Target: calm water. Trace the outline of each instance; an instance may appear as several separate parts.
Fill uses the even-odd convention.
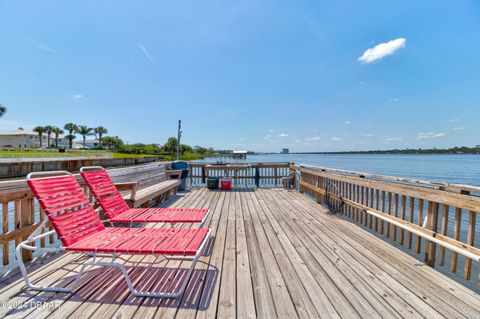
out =
[[[379,155],[347,155],[313,154],[273,154],[271,155],[251,155],[247,157],[247,162],[293,162],[296,164],[302,164],[370,173],[375,173],[400,177],[412,178],[433,181],[440,181],[445,182],[480,186],[480,155]],[[211,158],[206,161],[212,161],[217,160]]]

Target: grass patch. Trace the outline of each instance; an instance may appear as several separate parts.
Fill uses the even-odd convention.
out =
[[[95,157],[100,156],[108,158],[135,158],[148,157],[153,155],[137,154],[131,154],[117,153],[105,151],[76,151],[63,153],[59,152],[53,152],[33,150],[12,150],[14,151],[6,150],[0,150],[0,158],[48,158],[71,157]]]

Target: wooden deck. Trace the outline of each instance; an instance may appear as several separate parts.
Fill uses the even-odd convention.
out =
[[[398,318],[402,317],[455,318],[480,318],[480,296],[390,245],[347,220],[327,213],[326,209],[301,194],[280,189],[258,189],[254,191],[214,192],[198,188],[167,203],[171,206],[211,208],[211,213],[206,223],[215,235],[207,254],[197,266],[182,301],[135,298],[129,292],[119,272],[113,269],[95,268],[84,274],[81,285],[74,294],[60,294],[26,291],[17,270],[0,278],[0,315],[21,318],[173,318],[252,318],[256,317],[271,318],[320,317],[331,318]],[[129,273],[142,289],[154,289],[160,287],[173,287],[187,265],[179,261],[171,261],[149,268],[146,264],[133,267],[135,263],[156,261],[153,257],[134,256],[129,258]],[[32,261],[30,268],[34,283],[49,284],[60,281],[64,284],[70,282],[84,257],[73,254],[60,254]]]

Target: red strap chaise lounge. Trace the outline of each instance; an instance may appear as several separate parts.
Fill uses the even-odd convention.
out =
[[[120,193],[111,179],[107,171],[102,166],[91,166],[89,167],[82,167],[80,171],[83,179],[108,219],[112,223],[158,223],[160,222],[173,224],[178,223],[200,223],[200,227],[203,225],[209,212],[209,209],[183,208],[130,208]]]
[[[26,284],[30,289],[58,292],[70,292],[75,289],[86,266],[100,265],[119,268],[123,274],[130,290],[135,296],[165,298],[177,298],[182,295],[198,259],[201,255],[210,235],[210,230],[205,228],[186,229],[164,228],[125,228],[105,227],[92,206],[75,177],[68,172],[62,171],[30,173],[27,177],[27,182],[45,213],[54,230],[39,235],[40,231],[45,228],[47,219],[42,223],[30,237],[17,246],[16,253],[20,268]],[[70,288],[49,287],[33,285],[30,281],[22,259],[22,249],[33,250],[38,249],[28,244],[39,238],[48,236],[54,232],[57,233],[65,250],[72,252],[89,254],[91,258],[84,263]],[[134,288],[124,265],[114,260],[120,255],[135,255],[133,254],[150,255],[162,255],[169,259],[191,260],[192,263],[177,292],[156,292],[138,291]],[[97,261],[97,254],[111,257],[112,261]],[[45,177],[37,177],[40,175],[56,175]]]

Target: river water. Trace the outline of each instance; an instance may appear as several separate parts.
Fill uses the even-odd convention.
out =
[[[247,156],[247,162],[292,162],[296,164],[303,164],[330,168],[350,170],[359,172],[372,173],[432,181],[440,181],[444,182],[480,186],[480,155],[469,155],[465,154],[451,155],[422,155],[362,154],[344,154],[340,155],[334,154],[271,154],[267,155],[251,155]],[[216,161],[217,159],[226,160],[223,158],[209,158],[204,161]]]

